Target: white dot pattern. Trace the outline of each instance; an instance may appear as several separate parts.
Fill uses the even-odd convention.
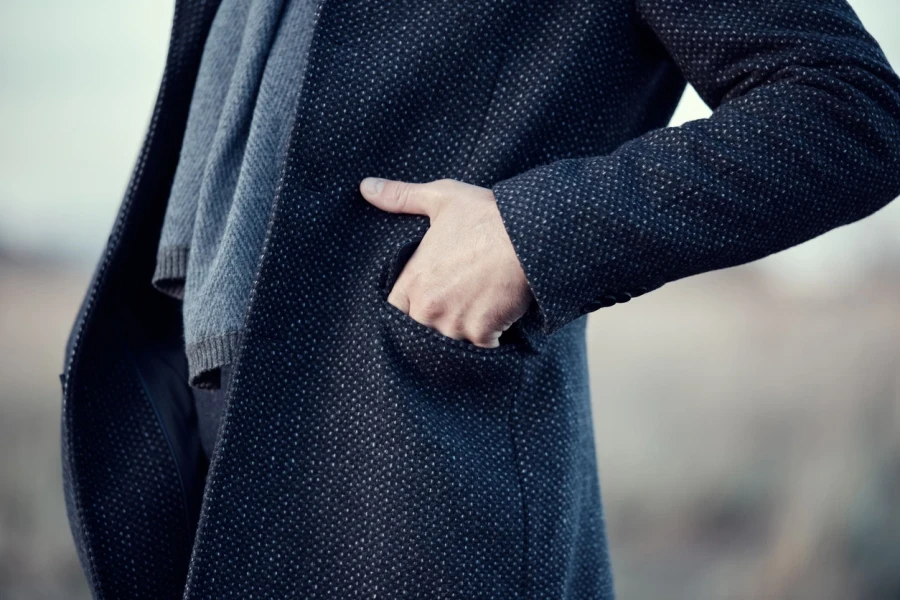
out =
[[[92,583],[103,580],[103,598],[167,598],[184,586],[191,543],[182,484],[165,438],[159,434],[159,424],[125,349],[113,334],[105,339],[110,354],[99,364],[85,364],[89,375],[81,380],[79,393],[83,401],[73,413],[71,451],[79,458],[81,520],[74,515],[76,505],[70,485],[66,487],[69,516],[80,557]],[[69,461],[64,461],[65,469],[70,469]],[[100,595],[94,584],[95,595]]]
[[[677,278],[758,258],[870,213],[900,193],[900,82],[846,3],[838,0],[645,0],[442,3],[323,0],[320,6],[288,152],[256,278],[188,569],[184,598],[459,598],[611,599],[613,588],[595,459],[584,331],[587,312],[642,294]],[[385,214],[362,200],[357,182],[369,174],[414,182],[450,177],[491,188],[538,302],[496,349],[482,349],[418,324],[385,302],[392,278],[429,225],[424,216]],[[129,248],[149,266],[104,277],[97,286],[146,286],[152,265],[154,227],[125,215],[124,235],[149,228],[144,247]],[[664,130],[687,77],[716,111],[711,118]],[[116,590],[116,564],[145,559],[139,574],[165,568],[158,554],[138,555],[133,548],[92,575]],[[117,511],[101,509],[83,522],[128,523]],[[138,392],[122,373],[117,393],[134,397]],[[161,156],[173,149],[160,144],[150,150]],[[92,551],[89,527],[82,556]],[[172,166],[156,174],[170,181]]]
[[[639,18],[652,30],[702,98],[715,110],[711,117],[668,128],[659,128],[614,147],[610,152],[583,157],[567,157],[523,172],[491,186],[539,306],[544,330],[548,334],[578,316],[628,299],[683,277],[753,261],[869,215],[900,195],[900,82],[881,51],[843,0],[747,0],[714,2],[695,0],[638,0]],[[515,122],[515,109],[495,117],[501,122]]]

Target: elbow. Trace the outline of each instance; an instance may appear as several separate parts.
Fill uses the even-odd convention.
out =
[[[857,92],[852,96],[856,99],[846,105],[847,120],[852,122],[845,123],[860,159],[856,164],[847,164],[848,170],[860,168],[856,172],[850,171],[851,178],[859,183],[861,190],[867,190],[865,202],[869,213],[876,211],[900,196],[900,77],[885,63],[876,70],[868,70],[849,84]]]
[[[884,97],[877,101],[877,108],[873,110],[872,125],[873,134],[868,142],[870,155],[878,171],[879,182],[883,186],[882,202],[880,207],[887,204],[900,196],[900,79],[892,71],[890,80],[885,83],[887,91]]]

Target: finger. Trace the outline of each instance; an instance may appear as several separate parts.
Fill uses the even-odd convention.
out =
[[[437,329],[438,323],[444,319],[446,311],[446,305],[443,298],[440,294],[430,290],[426,291],[413,289],[410,294],[411,307],[409,314],[413,319],[424,325]]]
[[[496,306],[492,306],[488,308],[479,310],[476,308],[472,310],[466,326],[467,338],[475,345],[483,347],[492,348],[500,345],[499,339],[502,335],[511,325],[510,321],[505,315],[506,311]]]
[[[487,348],[494,348],[499,346],[499,339],[503,332],[501,331],[484,331],[468,335],[467,339],[477,346]]]
[[[410,301],[408,296],[402,289],[395,285],[388,296],[387,301],[404,313],[409,314],[410,308]]]
[[[431,183],[413,183],[370,177],[366,177],[360,183],[359,189],[364,198],[371,204],[384,211],[395,213],[419,214],[433,218],[436,214],[442,196]]]
[[[419,244],[408,259],[395,279],[388,296],[388,301],[406,314],[410,314],[411,299],[418,277],[416,269],[416,265],[421,254],[422,244]]]
[[[464,313],[458,313],[455,315],[449,314],[445,314],[440,321],[434,324],[434,328],[447,337],[458,340],[466,340],[464,325]]]

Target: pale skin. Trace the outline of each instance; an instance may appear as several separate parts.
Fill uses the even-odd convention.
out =
[[[419,322],[455,339],[463,339],[482,347],[498,347],[500,335],[525,313],[532,299],[531,291],[504,225],[492,190],[451,179],[442,179],[424,183],[415,183],[368,177],[360,182],[359,189],[364,199],[381,210],[393,213],[407,213],[429,216],[430,225],[421,242],[400,273],[387,298],[388,302]]]

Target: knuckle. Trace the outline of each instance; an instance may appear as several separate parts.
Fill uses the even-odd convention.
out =
[[[456,340],[463,340],[467,339],[464,329],[454,327],[446,331],[445,335]]]
[[[504,324],[505,320],[502,315],[503,311],[498,307],[494,307],[484,311],[476,317],[475,321],[479,330],[483,330],[492,331],[498,328]]]
[[[461,313],[457,313],[451,317],[445,317],[445,325],[442,332],[449,337],[459,340],[466,339],[466,326],[464,317]]]
[[[463,335],[466,328],[466,324],[464,316],[462,313],[456,313],[456,315],[450,320],[451,326],[456,334]]]
[[[474,344],[481,347],[492,347],[496,346],[497,336],[494,331],[479,328],[474,334],[469,337],[470,341]]]
[[[444,301],[440,294],[433,291],[425,291],[420,295],[418,311],[422,316],[429,320],[433,320],[442,315],[444,311]]]
[[[452,325],[443,325],[437,326],[437,324],[434,328],[443,335],[450,338],[459,340],[460,339],[464,339],[465,337],[464,333],[459,328]]]
[[[407,182],[397,182],[394,196],[395,202],[395,207],[398,212],[403,212],[409,208],[414,200],[414,196],[417,192],[416,184],[414,184]]]

